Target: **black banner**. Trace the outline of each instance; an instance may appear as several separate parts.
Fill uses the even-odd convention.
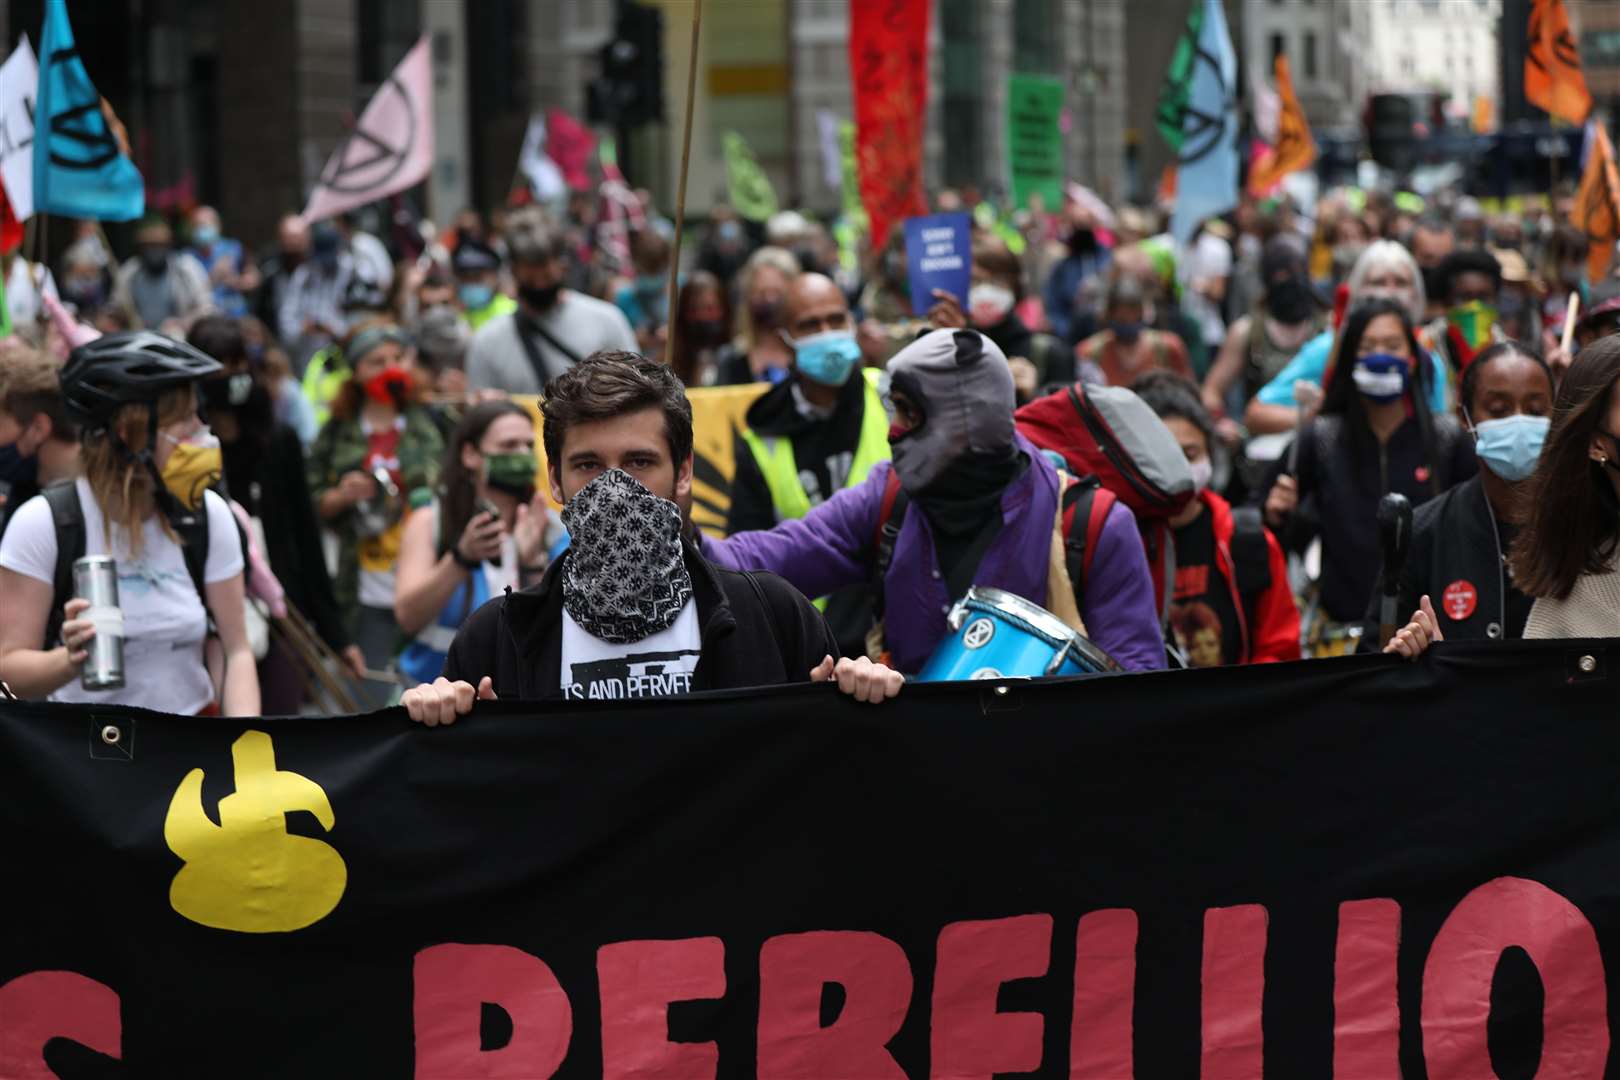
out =
[[[1620,939],[1620,642],[1445,645],[1419,665],[1368,658],[1041,683],[913,685],[886,706],[857,706],[824,686],[583,707],[492,703],[450,729],[418,729],[394,711],[356,718],[233,721],[15,704],[0,707],[0,1076],[325,1077],[1078,1077],[1595,1078],[1614,1074],[1609,1023]]]

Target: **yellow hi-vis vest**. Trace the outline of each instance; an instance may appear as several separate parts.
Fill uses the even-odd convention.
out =
[[[762,437],[745,428],[741,434],[750,448],[770,493],[777,522],[802,518],[812,509],[809,497],[803,486],[790,438],[778,436]],[[845,486],[854,487],[863,482],[876,464],[890,459],[889,420],[878,386],[882,375],[878,369],[868,368],[863,371],[866,384],[862,423],[857,446]]]

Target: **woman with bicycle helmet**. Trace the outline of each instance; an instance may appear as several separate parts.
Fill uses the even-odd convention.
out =
[[[245,628],[243,558],[239,533],[224,498],[207,488],[220,477],[220,447],[198,415],[196,383],[220,365],[182,342],[145,330],[107,335],[74,350],[61,374],[64,402],[81,425],[83,475],[72,484],[54,488],[18,507],[0,547],[0,676],[21,696],[66,701],[128,704],[182,714],[257,715],[261,704],[256,669]],[[124,624],[125,687],[89,692],[78,679],[95,627],[83,616],[88,604],[60,586],[74,560],[85,554],[115,558]],[[224,673],[217,687],[204,651],[211,619],[221,647]]]

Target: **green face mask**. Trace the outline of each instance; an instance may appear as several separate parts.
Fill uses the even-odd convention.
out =
[[[483,480],[491,487],[523,500],[530,498],[536,488],[536,477],[538,470],[538,459],[532,451],[526,452],[484,455]]]

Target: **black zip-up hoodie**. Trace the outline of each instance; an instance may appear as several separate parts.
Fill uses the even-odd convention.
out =
[[[766,572],[737,572],[714,567],[688,543],[684,548],[701,630],[701,656],[693,673],[692,691],[761,687],[808,681],[810,671],[828,655],[838,657],[838,647],[821,613],[783,579]],[[562,589],[559,575],[566,553],[553,564],[537,585],[490,600],[473,613],[457,634],[446,657],[444,677],[477,685],[485,674],[492,677],[494,691],[499,699],[539,700],[561,698]]]

